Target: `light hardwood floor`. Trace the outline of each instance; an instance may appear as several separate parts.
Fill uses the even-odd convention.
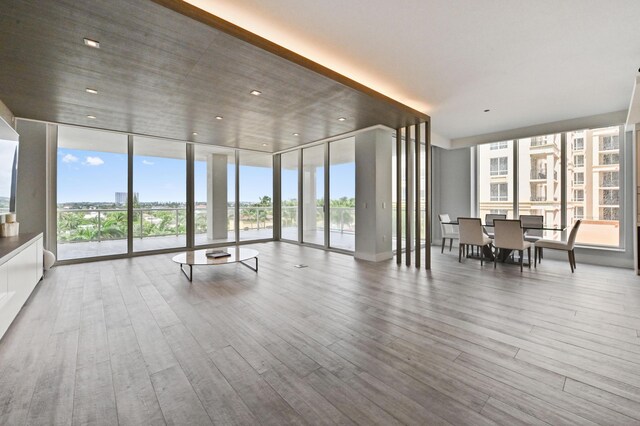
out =
[[[571,275],[567,263],[545,260],[540,267],[520,273],[517,266],[485,264],[470,259],[459,265],[456,254],[434,254],[432,272],[387,263],[356,262],[352,257],[284,243],[267,243],[250,246],[261,251],[258,274],[240,266],[196,267],[191,285],[167,255],[57,267],[49,273],[0,343],[0,424],[175,424],[179,425],[222,424],[506,424],[597,424],[620,425],[640,423],[640,280],[632,271],[579,264],[576,273]],[[307,263],[309,268],[295,269],[297,263]]]

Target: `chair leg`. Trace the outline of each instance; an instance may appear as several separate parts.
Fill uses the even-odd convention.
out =
[[[543,248],[540,248],[540,251],[539,256],[541,260],[543,256]]]
[[[528,259],[529,269],[531,269],[531,247],[528,247],[527,251]]]
[[[523,256],[524,250],[519,250],[520,262],[520,269],[522,273],[523,271]]]
[[[442,242],[441,255],[444,251],[444,250],[446,238],[442,238]]]
[[[484,247],[479,246],[480,255],[481,265],[482,267],[483,265],[484,255],[484,251],[483,249]]]
[[[451,252],[452,250],[453,238],[450,239],[449,251]]]
[[[494,269],[496,268],[497,264],[498,253],[498,249],[496,247],[494,255]]]
[[[574,269],[577,269],[577,267],[575,255],[575,250],[572,250],[572,257]]]
[[[534,246],[534,267],[537,267],[538,251],[540,249]]]
[[[572,274],[574,271],[574,269],[572,257],[572,252],[570,251],[568,251],[568,256],[571,269]]]
[[[464,245],[463,244],[459,244],[459,261],[461,264],[461,258]]]

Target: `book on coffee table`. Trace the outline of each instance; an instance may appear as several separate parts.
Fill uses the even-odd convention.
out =
[[[229,257],[232,255],[225,250],[213,249],[208,249],[210,250],[206,250],[205,255],[206,253],[206,257],[212,258],[216,258]]]

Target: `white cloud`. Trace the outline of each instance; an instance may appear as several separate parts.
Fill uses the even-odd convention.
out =
[[[152,166],[150,165],[154,165],[154,162],[148,161],[149,160],[144,160],[143,159],[142,164]]]
[[[91,166],[99,166],[105,163],[104,162],[100,157],[95,157],[87,156],[84,163],[83,164]]]
[[[67,154],[62,157],[62,162],[66,163],[70,163],[77,162],[78,160],[78,158],[71,154]]]

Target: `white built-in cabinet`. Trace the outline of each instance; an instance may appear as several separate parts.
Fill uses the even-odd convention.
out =
[[[43,238],[41,234],[23,234],[18,237],[0,238],[0,338],[3,336],[43,276]]]

